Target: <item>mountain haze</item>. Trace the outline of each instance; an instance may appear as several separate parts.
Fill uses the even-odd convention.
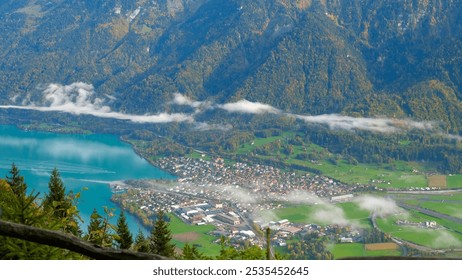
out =
[[[50,83],[70,84],[76,82],[92,84],[97,95],[111,97],[113,109],[125,112],[143,114],[164,110],[172,98],[172,93],[178,92],[195,100],[213,100],[219,102],[231,102],[243,99],[269,104],[279,109],[294,113],[313,114],[339,113],[357,116],[383,116],[428,120],[442,122],[448,131],[458,134],[462,125],[462,0],[397,0],[385,1],[363,0],[258,0],[250,1],[228,0],[67,0],[4,0],[0,5],[0,100],[1,104],[19,104],[39,98],[41,91]]]

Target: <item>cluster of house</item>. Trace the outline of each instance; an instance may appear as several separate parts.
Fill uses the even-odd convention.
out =
[[[326,197],[337,196],[347,194],[370,187],[366,185],[348,185],[334,180],[325,176],[307,173],[302,175],[292,172],[285,172],[275,167],[257,164],[250,164],[239,162],[229,165],[225,164],[223,158],[217,158],[209,160],[197,159],[182,157],[167,157],[156,160],[155,164],[161,168],[170,172],[178,176],[180,183],[190,183],[200,187],[204,187],[216,185],[227,185],[248,186],[253,192],[263,196],[278,197],[283,198],[289,193],[295,190],[305,190],[313,193],[320,197]]]
[[[251,217],[255,210],[270,210],[283,207],[281,203],[289,202],[291,195],[300,191],[306,191],[315,194],[320,197],[330,197],[332,202],[341,202],[349,200],[353,197],[352,193],[358,188],[365,187],[359,185],[349,186],[320,175],[288,173],[274,167],[255,164],[251,165],[238,162],[231,165],[225,164],[223,159],[219,158],[208,160],[179,157],[160,158],[156,163],[159,167],[178,176],[178,179],[170,182],[147,182],[140,181],[129,183],[136,191],[129,197],[123,198],[133,202],[141,209],[148,212],[156,212],[159,208],[167,212],[172,212],[186,223],[199,225],[208,224],[214,224],[220,234],[238,242],[245,240],[257,244],[262,241],[255,234],[252,224],[253,220]],[[311,224],[307,225],[292,224],[287,219],[275,222],[256,222],[262,229],[271,228],[274,237],[273,244],[285,246],[286,240],[299,233],[316,231],[323,235],[330,229]]]
[[[237,226],[241,224],[241,220],[240,216],[226,207],[223,207],[223,203],[216,203],[212,204],[208,203],[201,203],[193,205],[187,206],[174,205],[171,207],[175,210],[173,212],[186,223],[201,225],[206,224],[216,224],[223,223],[232,226]]]

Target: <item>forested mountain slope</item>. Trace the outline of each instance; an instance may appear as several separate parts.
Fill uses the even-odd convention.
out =
[[[70,84],[78,81],[94,85],[96,94],[111,96],[113,109],[134,113],[147,113],[158,112],[168,104],[173,93],[178,92],[197,100],[213,100],[219,102],[236,101],[242,99],[269,104],[285,111],[307,114],[343,113],[348,115],[406,117],[444,122],[448,132],[457,133],[462,126],[462,0],[393,0],[389,1],[357,0],[346,1],[336,0],[106,0],[4,0],[0,5],[0,100],[1,104],[21,104],[26,96],[33,101],[48,83]]]

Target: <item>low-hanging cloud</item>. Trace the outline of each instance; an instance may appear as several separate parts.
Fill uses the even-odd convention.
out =
[[[305,191],[300,190],[296,190],[288,194],[287,197],[291,203],[315,205],[315,210],[313,214],[313,221],[317,223],[326,224],[333,224],[341,226],[348,226],[357,227],[358,223],[355,221],[351,221],[346,218],[344,210],[338,206],[334,204],[332,204],[313,193]]]
[[[265,222],[267,223],[281,220],[281,218],[277,216],[275,212],[271,210],[265,209],[266,210],[261,210],[253,211],[251,214],[252,219],[255,221]]]
[[[183,105],[188,106],[195,108],[196,108],[200,107],[203,103],[204,102],[198,101],[194,101],[190,98],[186,96],[179,93],[174,93],[172,102],[171,103],[179,105]]]
[[[95,97],[94,92],[94,88],[92,85],[81,82],[77,82],[70,85],[50,84],[48,86],[43,92],[43,100],[42,104],[45,106],[54,107],[66,106],[78,108],[85,108],[88,110],[95,110],[103,112],[107,112],[111,111],[109,107],[104,105],[105,101],[101,98]]]
[[[197,130],[201,131],[216,130],[227,131],[233,128],[234,127],[230,124],[212,124],[204,122],[195,122],[195,124],[194,129]]]
[[[380,217],[385,217],[394,214],[403,213],[404,210],[399,207],[394,200],[391,199],[368,195],[363,196],[355,197],[354,202],[361,208],[367,210],[376,215]]]
[[[192,122],[194,118],[190,115],[181,113],[168,114],[170,113],[162,113],[151,115],[135,115],[112,111],[110,107],[106,105],[109,101],[105,98],[96,97],[93,86],[82,82],[78,82],[70,85],[50,84],[42,93],[42,99],[37,102],[28,102],[28,104],[19,106],[15,105],[2,105],[0,108],[7,108],[29,110],[33,110],[45,112],[64,112],[79,115],[91,115],[97,117],[132,121],[138,123],[157,123],[180,122]]]
[[[329,225],[348,226],[356,228],[360,227],[359,222],[347,219],[344,210],[336,205],[330,203],[316,196],[316,195],[301,191],[297,191],[285,196],[284,199],[291,204],[308,205],[312,205],[313,211],[305,221],[307,223],[324,224]],[[277,215],[274,210],[268,209],[260,209],[252,214],[254,220],[262,221],[266,222],[282,220],[284,218]],[[279,197],[274,197],[274,199],[282,199]]]
[[[409,120],[382,118],[371,118],[344,116],[337,114],[327,114],[312,116],[292,114],[290,113],[284,112],[270,105],[258,102],[252,102],[244,99],[233,103],[228,103],[216,105],[216,107],[234,113],[262,114],[267,113],[279,115],[285,115],[294,117],[308,123],[314,123],[327,125],[330,129],[357,130],[364,130],[376,132],[387,133],[397,132],[403,130],[413,129],[426,130],[432,130],[436,127],[434,122],[420,122]]]
[[[434,231],[437,233],[437,234],[435,238],[432,242],[433,247],[440,248],[460,247],[462,246],[462,242],[446,230],[440,230],[442,229]]]
[[[399,131],[405,129],[410,129],[431,130],[435,127],[433,122],[418,122],[410,120],[405,120],[382,118],[367,118],[359,117],[359,118],[348,116],[344,116],[336,114],[326,114],[322,115],[313,116],[293,115],[293,116],[308,123],[326,124],[331,129],[356,130],[354,129],[385,133],[390,133]]]
[[[77,108],[72,105],[60,106],[52,107],[30,106],[26,106],[2,105],[0,108],[10,109],[14,109],[31,110],[45,112],[62,112],[69,113],[77,115],[89,115],[102,118],[105,118],[131,121],[137,123],[159,123],[182,122],[193,122],[193,117],[189,115],[180,113],[170,114],[166,113],[162,113],[155,115],[137,115],[127,114],[116,112],[103,112],[90,110],[83,108]]]
[[[218,105],[217,106],[217,107],[232,113],[242,113],[259,114],[268,113],[277,114],[281,114],[282,112],[278,109],[267,104],[256,102],[251,102],[247,100],[243,99],[233,103],[229,103]]]
[[[254,102],[244,99],[236,102],[217,104],[207,100],[203,101],[194,100],[180,93],[173,93],[171,104],[190,107],[194,109],[193,113],[164,113],[140,115],[136,115],[113,111],[108,105],[116,99],[108,94],[101,97],[96,96],[92,85],[81,82],[77,82],[69,85],[50,84],[43,90],[41,100],[33,102],[30,93],[21,99],[18,94],[10,100],[16,104],[20,101],[20,105],[2,105],[0,108],[8,108],[32,110],[47,112],[65,112],[77,115],[84,114],[98,117],[125,120],[140,123],[154,123],[187,122],[196,124],[192,127],[199,130],[226,130],[230,128],[229,124],[216,125],[218,124],[209,125],[203,122],[198,124],[195,120],[195,116],[203,111],[220,109],[231,113],[254,114],[270,114],[293,117],[304,122],[309,123],[325,125],[331,129],[342,129],[348,131],[362,130],[383,133],[396,133],[404,130],[417,129],[439,134],[453,139],[460,140],[460,136],[448,135],[441,132],[435,122],[424,121],[420,122],[407,119],[373,118],[344,116],[337,114],[326,114],[313,116],[287,113],[266,103]]]
[[[313,214],[311,215],[311,219],[305,222],[324,224],[343,226],[359,227],[359,222],[347,219],[344,210],[340,207],[334,204],[330,203],[324,199],[311,192],[300,190],[296,190],[291,192],[284,196],[284,200],[290,204],[309,205],[313,205]]]
[[[238,203],[247,204],[255,204],[259,203],[259,198],[258,200],[257,196],[253,195],[249,189],[244,188],[240,188],[239,186],[232,185],[228,185],[226,186],[222,186],[222,191],[223,191],[227,193],[229,198],[230,198]]]
[[[348,226],[357,227],[360,225],[355,221],[350,221],[345,217],[345,213],[343,209],[337,206],[330,204],[326,204],[319,206],[314,213],[313,218],[315,222],[319,223],[330,224],[334,224],[340,226]]]
[[[462,136],[459,135],[449,134],[440,133],[438,134],[449,139],[458,141],[462,141]]]
[[[300,190],[296,190],[291,192],[284,196],[284,199],[290,203],[295,204],[304,204],[313,205],[322,204],[326,204],[328,203],[315,194],[310,192]]]

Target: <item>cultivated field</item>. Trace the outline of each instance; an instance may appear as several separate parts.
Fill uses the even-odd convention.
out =
[[[188,232],[186,233],[176,234],[172,236],[172,238],[181,242],[186,243],[193,243],[200,238],[200,234],[196,232]]]
[[[388,242],[386,243],[375,243],[365,244],[365,250],[371,251],[384,250],[394,250],[399,249],[399,246],[396,244],[392,242]]]
[[[209,256],[218,256],[221,248],[219,244],[213,243],[217,238],[208,234],[211,231],[215,229],[215,227],[211,225],[201,225],[203,226],[190,225],[185,223],[177,217],[169,213],[170,223],[170,229],[172,233],[173,241],[178,248],[183,248],[186,243],[188,243],[191,245],[195,244],[199,247],[199,251]]]
[[[446,188],[447,186],[447,180],[445,175],[433,175],[428,177],[428,187],[433,188]]]

